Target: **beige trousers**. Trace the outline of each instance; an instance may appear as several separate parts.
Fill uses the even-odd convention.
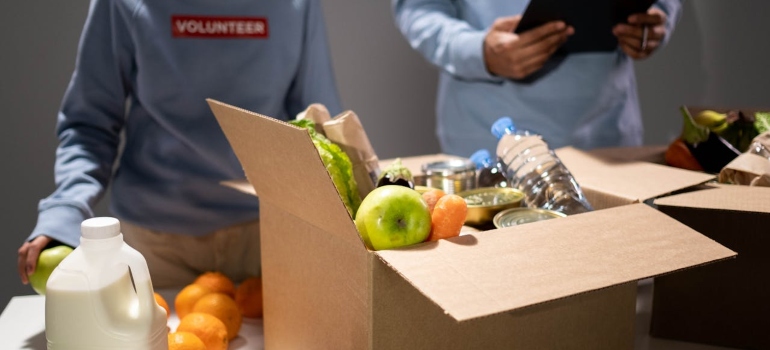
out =
[[[167,288],[182,287],[192,282],[201,273],[209,271],[219,271],[230,277],[236,284],[250,276],[259,276],[261,272],[260,254],[259,221],[255,221],[224,228],[203,236],[190,236],[160,232],[143,228],[121,220],[121,229],[126,243],[141,253],[147,261],[154,288]]]

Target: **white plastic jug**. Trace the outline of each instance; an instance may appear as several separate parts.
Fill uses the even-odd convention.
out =
[[[168,350],[166,312],[155,302],[149,271],[144,258],[139,252],[124,243],[119,221],[108,216],[85,220],[81,225],[80,246],[67,256],[51,274],[46,286],[45,317],[47,345],[48,350]]]

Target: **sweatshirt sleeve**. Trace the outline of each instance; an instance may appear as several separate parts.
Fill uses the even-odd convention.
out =
[[[120,133],[124,123],[125,102],[129,92],[127,82],[132,60],[127,52],[132,50],[123,18],[131,17],[110,0],[92,0],[79,44],[75,70],[65,93],[57,121],[56,132],[59,142],[56,151],[54,170],[56,189],[51,195],[39,202],[37,223],[29,239],[44,235],[71,246],[79,245],[80,224],[83,220],[93,216],[92,207],[103,195],[110,180],[120,141]]]
[[[666,26],[666,35],[663,40],[661,46],[665,46],[669,41],[674,31],[676,25],[678,21],[681,16],[682,6],[682,0],[658,0],[653,6],[657,7],[666,13],[667,19],[665,26]]]
[[[452,0],[392,0],[392,4],[396,25],[405,37],[411,47],[419,52],[430,62],[444,71],[461,79],[499,81],[500,79],[492,75],[487,70],[484,62],[483,45],[487,30],[474,28],[468,23],[458,18],[458,11]]]
[[[307,1],[307,9],[305,16],[303,45],[299,68],[289,91],[286,101],[286,109],[291,120],[311,103],[321,103],[325,105],[332,116],[341,112],[342,110],[333,69],[324,19],[320,1]]]

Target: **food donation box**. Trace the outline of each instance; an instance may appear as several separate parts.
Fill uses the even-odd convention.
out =
[[[721,185],[716,188],[681,194],[655,200],[659,210],[738,253],[736,259],[656,278],[654,284],[651,326],[651,335],[658,337],[747,349],[770,349],[770,285],[767,280],[770,275],[770,257],[767,250],[770,245],[770,188],[733,185]]]
[[[525,225],[475,233],[394,250],[372,251],[365,247],[306,130],[220,102],[208,101],[260,199],[265,345],[268,349],[530,349],[549,348],[572,349],[633,349],[636,281],[736,256],[734,252],[645,204],[633,204]]]

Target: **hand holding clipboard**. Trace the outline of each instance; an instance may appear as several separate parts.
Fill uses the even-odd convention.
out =
[[[613,51],[617,49],[619,44],[626,53],[635,58],[643,58],[643,52],[656,48],[650,43],[653,39],[658,46],[665,34],[665,13],[656,8],[650,9],[656,0],[594,0],[582,1],[560,0],[531,0],[514,32],[521,34],[552,21],[562,21],[575,28],[575,32],[559,51],[564,54],[571,53],[605,51]],[[646,45],[641,45],[645,38],[646,31]]]
[[[523,16],[505,17],[496,20],[484,39],[484,59],[488,71],[498,76],[520,80],[528,77],[542,68],[551,56],[594,51],[614,51],[619,47],[629,56],[635,59],[646,58],[659,47],[666,34],[666,14],[658,8],[645,8],[652,0],[594,0],[583,2],[575,2],[567,0],[532,0]],[[547,16],[538,14],[550,3],[558,3],[568,15],[558,17],[552,13]],[[604,21],[590,19],[596,17],[601,7],[606,15]],[[606,3],[606,7],[594,6],[599,2]],[[618,8],[619,4],[626,4],[621,12]],[[573,27],[572,22],[576,26],[582,23],[582,27]],[[635,3],[637,7],[629,6]]]

